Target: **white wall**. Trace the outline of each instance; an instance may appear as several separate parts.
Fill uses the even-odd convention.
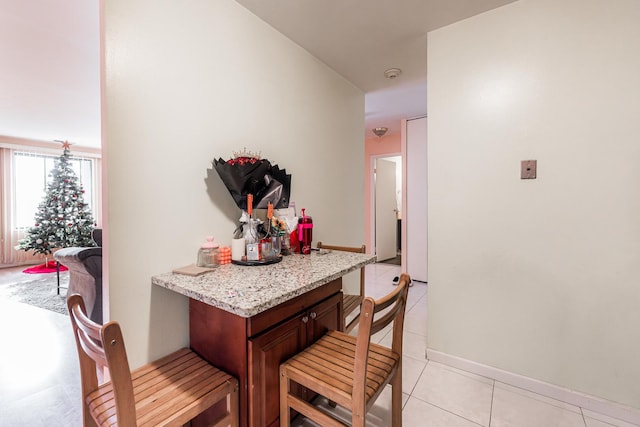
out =
[[[111,318],[122,322],[133,366],[189,343],[187,299],[151,285],[151,276],[194,262],[197,250],[205,235],[212,234],[223,243],[229,244],[240,213],[214,171],[209,191],[205,181],[214,158],[228,159],[233,151],[248,147],[292,173],[292,200],[314,218],[314,240],[363,242],[364,180],[352,178],[363,175],[364,94],[313,57],[231,0],[156,1],[152,0],[111,0],[104,3],[106,73],[105,78],[105,151],[108,219],[106,223]]]
[[[640,260],[639,136],[640,132],[640,3],[636,0],[523,0],[428,34],[429,134],[429,348],[640,409]],[[538,179],[519,180],[520,160],[538,159]]]

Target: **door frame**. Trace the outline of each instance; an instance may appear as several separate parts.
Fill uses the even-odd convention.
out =
[[[407,154],[407,137],[408,133],[407,128],[408,122],[412,120],[417,120],[426,119],[428,124],[427,115],[406,119],[401,120],[401,140],[402,162],[403,173],[402,174],[403,179],[402,184],[402,205],[403,219],[401,229],[401,238],[402,246],[401,251],[404,256],[402,256],[401,267],[403,272],[408,272],[407,257],[408,250],[407,248],[408,234],[408,221],[404,220],[408,217],[407,206],[407,186],[408,180],[407,173],[408,169],[407,164],[408,159]],[[428,280],[428,261],[427,263],[426,279]],[[427,210],[426,214],[428,218],[428,195],[427,198]],[[426,242],[427,248],[427,258],[428,256],[428,237]],[[426,169],[428,166],[428,158],[425,164]],[[427,237],[428,235],[428,219],[427,220]],[[426,184],[428,193],[428,181]],[[411,279],[415,281],[419,279]]]
[[[370,166],[369,183],[370,195],[369,218],[370,229],[369,230],[369,235],[370,247],[367,247],[367,253],[376,253],[376,245],[375,232],[376,228],[375,215],[375,194],[376,190],[375,183],[375,175],[376,159],[383,159],[391,157],[401,157],[401,162],[403,180],[402,187],[402,199],[404,204],[404,165],[405,159],[401,152],[390,152],[390,153],[371,155],[370,158]],[[402,209],[401,205],[400,209]]]

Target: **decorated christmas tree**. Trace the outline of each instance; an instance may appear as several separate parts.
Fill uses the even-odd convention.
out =
[[[91,234],[94,227],[94,222],[89,205],[85,203],[83,197],[84,191],[80,182],[71,165],[70,144],[66,141],[62,143],[63,153],[56,162],[54,169],[50,172],[51,181],[48,185],[44,196],[35,215],[35,225],[29,229],[25,238],[19,241],[16,249],[47,255],[51,254],[53,249],[75,246],[79,247],[94,246]]]

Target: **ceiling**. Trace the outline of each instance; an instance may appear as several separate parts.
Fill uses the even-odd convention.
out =
[[[365,93],[365,136],[372,136],[371,129],[378,126],[389,127],[389,134],[399,133],[400,119],[426,115],[426,32],[515,1],[508,0],[235,0],[329,66]],[[64,139],[84,146],[100,147],[99,29],[99,2],[84,0],[0,0],[0,56],[4,65],[0,72],[0,135],[50,141]],[[384,78],[384,71],[390,68],[400,68],[403,72],[395,79]]]
[[[400,133],[400,119],[417,117],[426,115],[427,101],[427,44],[426,40],[427,32],[512,2],[513,0],[276,0],[235,0],[298,44],[351,82],[365,93],[365,137],[372,137],[371,129],[380,126],[389,128],[388,134]],[[399,68],[403,72],[393,80],[385,78],[384,71],[391,68]]]
[[[47,141],[67,140],[75,144],[92,147],[100,147],[100,80],[99,57],[99,2],[84,0],[0,0],[0,56],[2,63],[0,70],[0,135]]]

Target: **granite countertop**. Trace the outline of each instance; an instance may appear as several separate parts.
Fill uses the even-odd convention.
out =
[[[191,298],[244,317],[250,317],[325,284],[376,260],[375,255],[337,251],[315,251],[308,255],[295,254],[283,257],[282,261],[276,264],[255,266],[244,266],[232,264],[223,265],[210,272],[197,276],[192,276],[174,273],[165,273],[152,277],[152,283]]]

